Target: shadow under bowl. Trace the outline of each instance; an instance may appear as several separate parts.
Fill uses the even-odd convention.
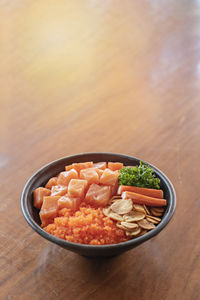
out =
[[[160,180],[160,186],[164,193],[164,197],[167,201],[167,205],[161,221],[154,229],[141,236],[131,240],[117,244],[103,245],[89,245],[70,242],[56,237],[48,233],[41,228],[40,225],[39,211],[33,206],[33,191],[40,186],[44,186],[49,179],[64,170],[65,165],[67,165],[78,162],[92,161],[97,162],[104,161],[121,162],[128,166],[139,164],[140,159],[134,157],[121,154],[111,153],[82,153],[84,154],[79,154],[62,158],[52,162],[46,165],[37,171],[27,182],[24,187],[21,197],[21,206],[24,217],[30,226],[39,234],[44,238],[66,249],[88,257],[107,256],[113,256],[129,250],[154,237],[164,229],[172,217],[174,213],[176,205],[176,196],[174,188],[172,184],[165,174],[162,173],[159,169],[148,163],[147,164],[154,169],[156,175]]]

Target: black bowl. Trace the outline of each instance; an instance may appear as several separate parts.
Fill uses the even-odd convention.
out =
[[[40,186],[45,185],[49,178],[54,176],[63,171],[65,166],[74,162],[80,162],[91,161],[95,162],[104,161],[121,162],[125,165],[138,165],[140,160],[134,157],[120,154],[110,153],[87,153],[83,154],[79,154],[72,156],[62,158],[52,162],[38,170],[27,182],[23,190],[21,197],[21,205],[22,211],[26,220],[31,227],[44,238],[66,249],[85,256],[114,256],[131,249],[148,240],[159,233],[168,223],[173,216],[176,205],[176,195],[172,184],[168,178],[159,170],[150,164],[148,163],[154,170],[156,175],[160,180],[160,184],[161,188],[164,192],[164,196],[167,201],[167,206],[161,221],[156,227],[156,228],[141,236],[131,240],[117,244],[94,246],[96,245],[88,245],[69,242],[56,237],[44,231],[40,226],[39,211],[33,207],[33,190]]]

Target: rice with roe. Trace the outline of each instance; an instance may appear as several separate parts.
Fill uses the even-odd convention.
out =
[[[69,209],[65,208],[59,211],[59,216],[54,219],[54,223],[48,225],[43,229],[47,232],[59,238],[64,239],[71,242],[84,244],[97,245],[113,244],[123,242],[129,240],[126,236],[124,231],[116,226],[116,222],[109,218],[104,215],[101,208],[95,208],[85,204],[86,203],[82,203],[78,211],[74,212]]]

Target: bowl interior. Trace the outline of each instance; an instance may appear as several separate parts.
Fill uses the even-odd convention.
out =
[[[152,230],[142,236],[120,244],[96,246],[77,244],[65,241],[55,237],[45,232],[40,226],[39,211],[33,207],[33,190],[40,186],[44,186],[49,179],[64,170],[65,165],[68,165],[75,162],[82,162],[89,161],[98,162],[102,161],[123,162],[126,166],[139,164],[140,159],[126,155],[111,153],[86,153],[84,154],[79,154],[72,156],[62,158],[52,162],[38,170],[27,182],[22,193],[21,202],[22,211],[27,221],[32,228],[41,235],[51,241],[59,245],[72,251],[76,251],[80,254],[95,256],[95,252],[98,252],[98,255],[112,255],[112,253],[116,254],[123,251],[128,250],[147,240],[161,231],[167,224],[171,218],[174,212],[176,203],[176,198],[174,189],[168,178],[159,170],[150,164],[148,163],[154,170],[156,175],[160,180],[160,184],[161,188],[164,192],[164,197],[168,203],[161,222]],[[111,254],[106,254],[108,252]]]

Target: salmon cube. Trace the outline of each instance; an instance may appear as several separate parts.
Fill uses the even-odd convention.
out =
[[[118,180],[115,185],[111,186],[111,192],[112,196],[119,194],[118,193],[118,186],[119,188]]]
[[[70,183],[69,181],[68,190],[68,195],[71,197],[83,198],[85,193],[86,188],[88,184],[87,180],[79,179],[71,179]]]
[[[109,185],[114,186],[116,185],[118,181],[118,177],[119,175],[118,171],[113,171],[107,168],[107,169],[104,170],[102,176],[101,174],[100,183],[104,185]]]
[[[66,194],[67,192],[67,188],[68,190],[67,186],[59,185],[55,185],[57,186],[53,186],[51,190],[51,196],[61,196]]]
[[[113,171],[120,170],[122,169],[123,165],[123,163],[117,162],[108,162],[108,168]]]
[[[71,169],[71,170],[63,172],[60,173],[58,177],[57,184],[60,185],[66,185],[66,187],[69,183],[71,179],[77,179],[78,177],[78,173],[75,169]]]
[[[94,169],[93,168],[89,168],[87,169],[82,169],[80,172],[80,179],[84,179],[88,181],[88,184],[97,183],[99,183],[99,176],[98,172]]]
[[[40,213],[39,213],[42,224],[41,226],[43,227],[48,225],[49,223],[53,222],[53,219],[57,216],[58,208],[58,199],[61,197],[57,196],[45,196],[43,199],[43,203],[41,208]]]
[[[57,185],[57,177],[52,177],[52,179],[51,177],[45,186],[45,188],[51,189],[53,185],[54,186]]]
[[[48,196],[52,193],[51,192],[49,189],[42,187],[38,187],[40,188],[35,189],[33,193],[34,207],[39,208],[37,209],[41,209],[41,207],[43,203],[43,198],[44,196]]]
[[[93,162],[84,162],[82,163],[74,163],[72,164],[73,168],[77,170],[78,174],[80,171],[80,170],[89,168],[93,167]]]
[[[81,200],[80,198],[69,197],[68,195],[64,196],[63,196],[59,198],[58,203],[58,208],[60,209],[64,208],[68,208],[74,210],[74,211],[77,210],[80,204]]]
[[[97,169],[99,168],[95,169],[99,176],[99,178],[100,178],[104,171],[103,169]]]
[[[93,168],[102,169],[103,170],[107,168],[107,163],[105,162],[97,162],[99,163],[94,163],[93,166]]]
[[[98,207],[100,206],[104,206],[103,207],[107,205],[109,200],[111,196],[111,187],[109,186],[102,186],[95,184],[91,184],[86,194],[85,201],[90,204]]]
[[[65,170],[68,171],[74,168],[73,167],[72,165],[67,165],[66,167],[65,165]]]

